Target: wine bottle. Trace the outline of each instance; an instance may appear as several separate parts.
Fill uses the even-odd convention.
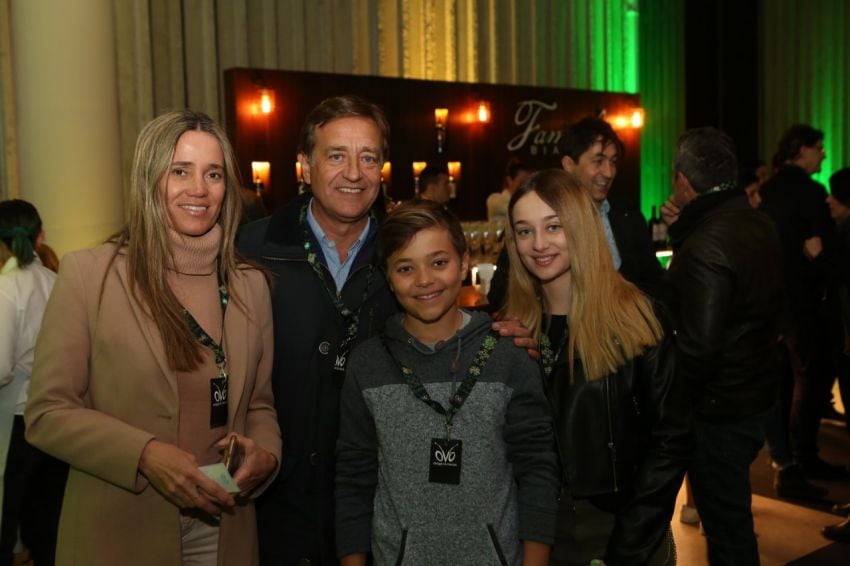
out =
[[[667,244],[667,227],[658,214],[658,207],[652,205],[652,215],[649,221],[649,227],[653,246],[657,249],[665,248]]]

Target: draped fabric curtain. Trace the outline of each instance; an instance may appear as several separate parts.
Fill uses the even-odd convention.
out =
[[[223,120],[223,71],[234,66],[456,81],[546,86],[627,92],[638,91],[638,0],[113,0],[122,168],[127,179],[135,139],[142,125],[165,110],[189,106]],[[13,104],[0,105],[3,120],[2,155],[7,159],[1,176],[4,195],[14,194],[18,181],[8,161],[15,161]],[[4,41],[9,37],[8,18],[0,17],[0,66],[3,101],[11,97],[13,77]],[[8,14],[11,0],[0,0],[0,16]]]
[[[672,163],[675,152],[675,140],[684,131],[685,121],[684,15],[684,3],[674,0],[642,0],[640,6],[640,80],[639,91],[647,117],[641,138],[641,207],[645,216],[649,219],[652,206],[658,206],[666,200],[671,191]]]
[[[850,4],[844,0],[775,0],[762,3],[761,44],[761,114],[760,118],[761,152],[764,160],[769,163],[784,130],[795,123],[807,123],[824,131],[827,156],[822,165],[822,171],[814,177],[827,186],[830,174],[844,167],[850,167],[850,30]]]
[[[10,11],[9,0],[0,0],[0,200],[19,197],[19,177],[17,159],[17,139],[15,132],[12,60],[11,49],[11,28],[9,15]]]

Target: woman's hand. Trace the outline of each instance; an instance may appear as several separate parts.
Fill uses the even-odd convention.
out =
[[[241,460],[233,478],[241,490],[240,495],[247,496],[271,474],[277,466],[277,459],[269,452],[259,446],[251,439],[234,432],[225,436],[217,445],[223,451],[232,435],[237,437],[238,450],[241,455]]]
[[[181,508],[198,508],[213,516],[219,516],[223,508],[230,509],[235,505],[235,500],[226,490],[199,470],[194,456],[169,443],[152,439],[143,449],[139,462],[139,470],[160,494],[173,504]]]
[[[512,337],[515,345],[521,348],[525,348],[532,359],[538,360],[540,356],[538,343],[536,339],[531,336],[531,331],[527,328],[517,318],[505,318],[492,324],[493,330],[497,331],[501,336]]]

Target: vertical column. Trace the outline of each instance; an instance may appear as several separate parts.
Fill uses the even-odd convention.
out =
[[[59,253],[95,245],[120,228],[124,221],[113,13],[112,0],[39,0],[11,0],[13,57],[19,149],[21,196],[38,206],[47,234],[47,242]]]

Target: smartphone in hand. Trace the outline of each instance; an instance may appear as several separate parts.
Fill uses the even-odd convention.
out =
[[[224,451],[223,456],[223,463],[228,472],[232,476],[238,468],[241,462],[241,449],[237,439],[237,435],[232,434]]]

